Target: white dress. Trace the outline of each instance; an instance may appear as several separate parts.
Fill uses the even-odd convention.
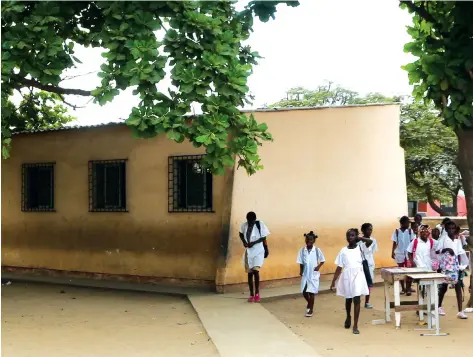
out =
[[[350,249],[347,247],[342,248],[335,261],[335,264],[339,267],[343,268],[343,270],[336,286],[337,296],[342,296],[348,299],[353,297],[370,295],[366,279],[364,274],[362,262],[363,261],[361,251],[358,245],[356,248]]]
[[[301,292],[304,292],[305,287],[307,286],[307,292],[317,294],[319,290],[320,278],[320,272],[314,270],[320,262],[325,262],[325,258],[320,248],[313,246],[310,251],[305,247],[300,249],[296,262],[304,266],[303,271],[301,282]]]
[[[263,243],[259,243],[250,248],[246,248],[243,257],[242,262],[244,266],[250,270],[256,267],[262,267],[264,260],[264,248]],[[263,237],[269,237],[270,233],[266,225],[261,221],[259,221],[260,223],[261,232],[260,233],[255,223],[251,233],[250,242],[254,242],[258,240]],[[241,225],[240,229],[240,233],[244,235],[245,241],[247,238],[248,223],[246,222]]]

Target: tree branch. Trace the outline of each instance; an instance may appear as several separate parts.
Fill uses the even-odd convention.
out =
[[[441,207],[437,205],[434,198],[433,197],[432,191],[429,184],[422,185],[418,182],[417,182],[413,176],[407,173],[406,172],[406,177],[408,181],[418,188],[424,190],[425,193],[429,204],[432,208],[433,209],[442,216],[448,216],[447,212],[443,211]]]
[[[59,94],[59,96],[61,99],[63,103],[72,108],[74,109],[72,110],[75,110],[79,108],[83,108],[86,106],[80,106],[74,105],[70,103],[65,100],[64,96]]]
[[[415,2],[407,1],[401,1],[410,11],[416,14],[417,14],[426,21],[430,22],[434,24],[437,24],[437,22],[433,16],[428,12],[426,10],[423,6],[418,6],[413,3]]]
[[[23,78],[19,76],[14,76],[14,80],[21,84],[25,86],[33,87],[47,92],[55,93],[61,95],[74,95],[87,96],[91,96],[91,91],[84,90],[78,89],[72,89],[59,87],[57,86],[41,84],[41,83],[35,80]]]

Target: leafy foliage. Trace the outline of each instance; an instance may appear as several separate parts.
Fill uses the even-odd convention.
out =
[[[30,92],[23,96],[23,98],[17,106],[6,96],[4,97],[2,92],[2,128],[2,155],[5,159],[9,157],[9,151],[11,143],[11,135],[16,132],[44,129],[49,129],[61,127],[76,119],[69,115],[66,107],[61,104],[59,95],[42,91]],[[9,120],[3,120],[4,117]]]
[[[452,129],[444,126],[438,112],[433,106],[419,103],[406,103],[401,106],[401,122],[400,129],[401,145],[405,151],[406,179],[407,179],[409,200],[428,201],[432,208],[442,215],[448,215],[435,201],[440,201],[444,203],[453,201],[456,205],[456,199],[462,187],[461,177],[458,167],[458,140]]]
[[[265,125],[257,123],[253,117],[242,114],[237,108],[248,102],[247,80],[260,55],[242,43],[250,37],[255,16],[264,22],[274,17],[277,5],[283,3],[297,7],[298,1],[250,1],[242,11],[236,11],[234,2],[218,1],[66,2],[43,1],[39,2],[2,2],[2,97],[8,98],[14,89],[30,87],[62,95],[91,95],[97,103],[103,105],[111,101],[123,90],[132,87],[140,102],[131,112],[126,122],[136,137],[147,138],[162,134],[177,142],[188,140],[197,147],[204,146],[207,153],[205,162],[215,173],[222,173],[225,166],[233,165],[237,156],[239,166],[243,166],[250,175],[261,167],[257,149],[264,141],[273,140]],[[74,44],[104,48],[104,62],[98,75],[101,79],[101,86],[91,90],[61,88],[59,84],[64,71],[81,62],[74,55]],[[169,71],[173,87],[163,94],[157,90],[157,85]],[[192,103],[200,103],[204,115],[192,118],[185,115],[190,112]],[[2,114],[2,122],[11,120]]]
[[[462,187],[460,174],[458,170],[457,156],[458,152],[458,142],[454,132],[449,128],[444,126],[437,110],[431,105],[422,104],[405,97],[388,97],[378,93],[370,93],[364,96],[331,82],[327,84],[319,86],[314,90],[298,87],[289,90],[285,99],[271,105],[271,107],[306,107],[330,105],[348,105],[378,103],[401,103],[401,120],[400,125],[401,145],[405,151],[406,174],[408,189],[408,199],[413,200],[427,201],[441,214],[445,214],[435,201],[448,202],[457,196],[458,192]]]
[[[451,1],[447,2],[439,1],[418,1],[412,2],[406,1],[401,3],[401,8],[407,8],[413,15],[413,23],[407,30],[413,40],[405,45],[404,50],[417,57],[415,61],[403,67],[408,73],[410,84],[414,85],[413,93],[417,100],[432,100],[441,112],[446,125],[455,128],[473,128],[473,2]]]

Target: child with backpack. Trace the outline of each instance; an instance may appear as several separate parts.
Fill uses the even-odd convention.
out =
[[[312,317],[314,308],[315,294],[319,292],[320,274],[319,270],[325,262],[325,258],[320,248],[315,246],[315,242],[318,237],[313,231],[308,232],[310,233],[304,234],[306,246],[300,249],[297,259],[297,263],[300,265],[301,287],[301,291],[307,303],[305,317]]]
[[[419,268],[425,268],[432,269],[432,258],[435,254],[435,245],[434,240],[430,237],[431,233],[430,227],[428,225],[424,225],[419,228],[419,237],[415,238],[409,245],[407,249],[408,258],[412,265]]]
[[[373,229],[373,225],[370,223],[364,223],[361,227],[361,231],[365,240],[359,240],[358,244],[362,250],[364,256],[367,261],[371,277],[373,284],[375,280],[375,264],[374,255],[378,250],[377,240],[372,236]],[[364,307],[367,309],[372,309],[373,305],[370,302],[370,294],[365,296],[365,303]],[[369,291],[371,294],[371,288],[369,285]]]
[[[453,284],[455,291],[457,300],[458,310],[457,318],[462,319],[466,319],[468,318],[462,310],[463,300],[463,294],[460,277],[464,268],[466,267],[465,263],[466,255],[460,240],[456,238],[456,225],[453,221],[449,221],[445,226],[448,235],[441,240],[438,249],[440,249],[440,267],[441,271],[446,277],[445,281],[439,286],[439,308],[438,312],[442,317],[446,314],[442,306],[443,300],[448,288],[448,284]]]
[[[250,292],[250,297],[248,298],[248,302],[260,302],[259,286],[260,284],[260,269],[264,262],[265,256],[267,256],[267,247],[265,243],[267,237],[270,233],[267,227],[262,221],[258,221],[255,212],[249,212],[246,217],[248,220],[241,225],[239,235],[245,249],[245,253],[243,257],[243,264],[248,275],[248,284]]]
[[[407,267],[407,258],[406,251],[409,246],[411,242],[415,237],[414,233],[410,228],[410,219],[406,216],[400,217],[400,227],[394,231],[391,239],[393,243],[392,248],[392,257],[395,261],[399,267]],[[404,281],[400,281],[402,290],[400,294],[410,296],[412,292],[414,292],[411,288],[412,280],[407,277],[405,285]]]

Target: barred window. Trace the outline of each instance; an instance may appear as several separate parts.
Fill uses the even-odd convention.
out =
[[[22,211],[39,211],[48,212],[55,211],[54,204],[54,163],[37,163],[33,164],[22,164]]]
[[[193,155],[189,156],[179,156],[169,157],[169,212],[213,212],[213,176],[209,171],[203,168],[200,162],[203,157],[202,155]]]
[[[94,212],[122,212],[127,211],[126,192],[126,160],[107,160],[103,161],[89,161],[89,211]]]

